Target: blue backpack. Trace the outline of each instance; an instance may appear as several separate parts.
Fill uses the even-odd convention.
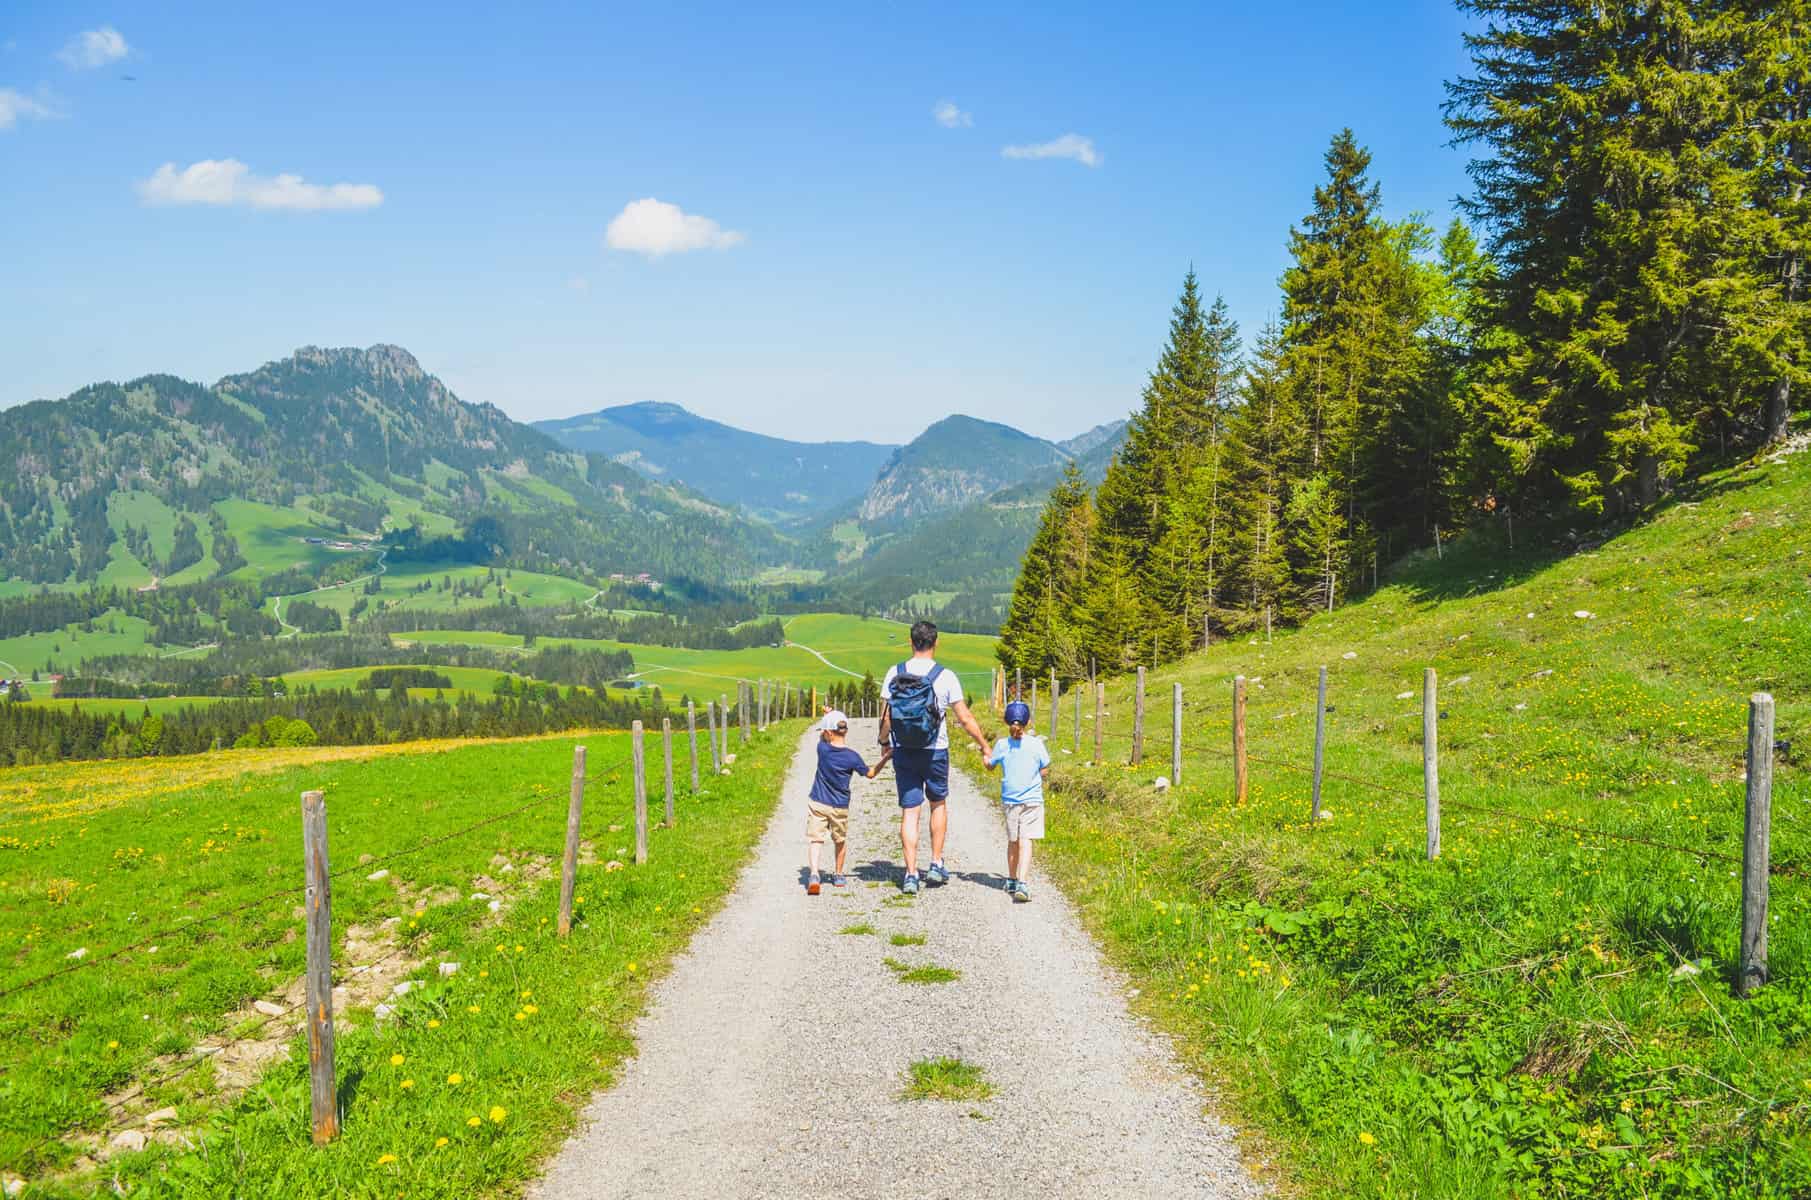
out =
[[[935,663],[925,676],[909,675],[904,662],[897,667],[890,689],[889,722],[893,744],[899,748],[920,749],[934,746],[943,723],[943,713],[932,685],[944,668]]]

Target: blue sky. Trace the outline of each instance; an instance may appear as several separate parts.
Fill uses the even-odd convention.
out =
[[[311,345],[403,344],[468,400],[492,402],[523,420],[666,399],[735,424],[796,438],[903,440],[948,412],[968,412],[1057,438],[1129,412],[1161,343],[1169,306],[1190,263],[1251,334],[1274,311],[1288,228],[1306,210],[1328,139],[1345,124],[1373,151],[1387,211],[1446,221],[1467,181],[1438,117],[1443,83],[1463,69],[1460,16],[1438,0],[1353,4],[1020,6],[686,6],[87,4],[13,2],[0,15],[0,407],[65,394],[86,383],[162,371],[208,382]]]

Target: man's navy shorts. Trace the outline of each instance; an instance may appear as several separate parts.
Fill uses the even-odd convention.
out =
[[[947,800],[949,785],[949,753],[947,749],[914,749],[900,748],[895,750],[892,762],[898,791],[899,805],[902,809],[917,808],[928,799],[935,804]]]

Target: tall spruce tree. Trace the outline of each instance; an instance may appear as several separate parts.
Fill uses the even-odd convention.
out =
[[[1459,140],[1480,148],[1470,169],[1477,188],[1466,207],[1487,226],[1501,269],[1495,314],[1506,337],[1482,382],[1482,418],[1489,423],[1503,492],[1536,500],[1559,501],[1588,513],[1640,510],[1654,503],[1726,410],[1758,409],[1764,366],[1753,351],[1766,344],[1781,279],[1767,264],[1767,217],[1732,149],[1742,126],[1742,26],[1723,4],[1602,5],[1586,0],[1459,0],[1461,8],[1485,20],[1482,31],[1466,35],[1475,73],[1450,85],[1447,118]]]
[[[1038,528],[1024,556],[996,651],[999,661],[1009,669],[1021,669],[1039,675],[1054,667],[1064,679],[1077,679],[1087,674],[1077,608],[1087,576],[1089,554],[1093,533],[1093,514],[1088,484],[1075,463],[1069,463],[1062,480],[1047,499]]]

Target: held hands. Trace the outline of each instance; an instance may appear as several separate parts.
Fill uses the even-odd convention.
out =
[[[875,779],[891,758],[893,753],[891,747],[883,745],[881,754],[879,758],[868,771],[866,777],[871,780]]]

